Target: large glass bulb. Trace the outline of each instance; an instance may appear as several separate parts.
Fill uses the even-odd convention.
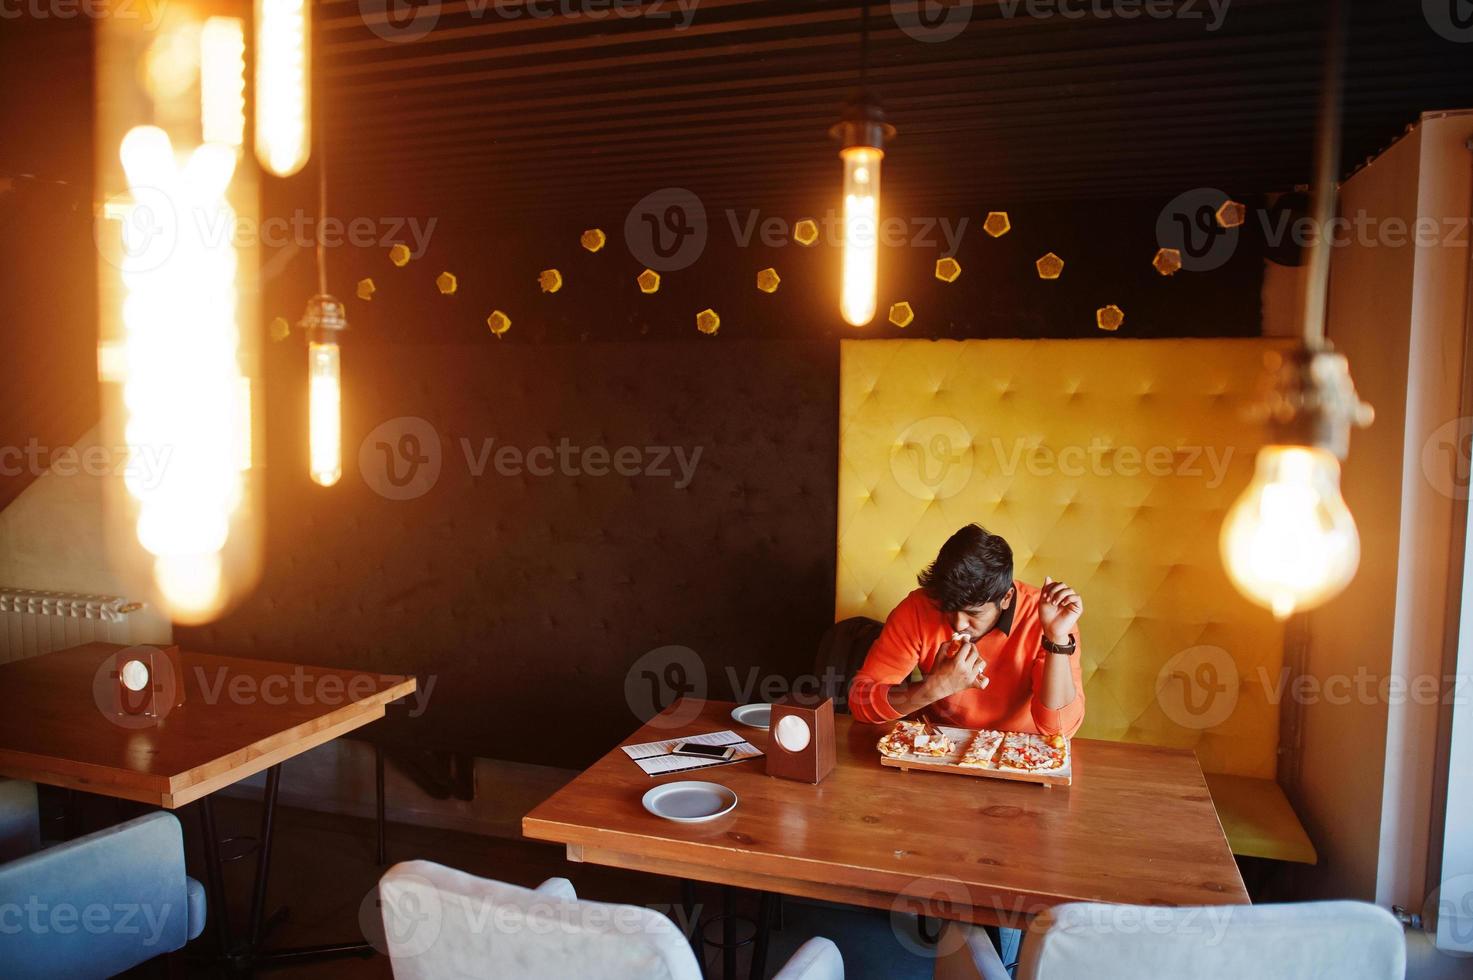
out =
[[[1359,540],[1354,520],[1339,491],[1340,462],[1327,450],[1301,446],[1271,445],[1259,450],[1254,478],[1226,515],[1220,541],[1225,566],[1235,586],[1252,601],[1266,607],[1282,620],[1297,610],[1315,607],[1339,593],[1353,577],[1359,560]]]
[[[315,482],[323,486],[334,486],[341,478],[341,408],[340,347],[334,343],[311,342],[309,346],[309,441],[310,475]]]
[[[274,175],[284,177],[294,174],[304,166],[310,153],[311,117],[310,11],[305,0],[256,0],[256,154],[261,165]]]
[[[880,174],[883,151],[872,146],[850,146],[841,151],[843,166],[843,259],[841,294],[841,314],[847,323],[854,326],[864,326],[872,320],[876,311]]]

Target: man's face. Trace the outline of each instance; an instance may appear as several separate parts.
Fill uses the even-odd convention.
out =
[[[1014,597],[1014,590],[1010,588],[1000,600],[985,603],[944,614],[953,632],[966,634],[974,640],[984,635],[995,626],[1003,611],[1009,607]]]

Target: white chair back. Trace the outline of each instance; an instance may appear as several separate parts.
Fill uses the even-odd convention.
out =
[[[1075,903],[1058,906],[1035,919],[1023,941],[1017,980],[1142,980],[1146,978],[1180,977],[1195,980],[1344,980],[1404,980],[1405,942],[1401,926],[1385,909],[1354,901],[1329,902],[1252,906],[1217,906],[1178,908]]]
[[[395,980],[509,980],[516,978],[579,980],[596,977],[614,980],[699,980],[701,974],[690,944],[669,919],[647,908],[578,900],[566,879],[552,879],[534,890],[485,879],[423,860],[396,864],[380,879],[379,894],[386,939]]]

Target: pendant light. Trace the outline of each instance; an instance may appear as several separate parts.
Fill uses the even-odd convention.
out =
[[[127,466],[122,479],[102,481],[110,559],[120,567],[151,569],[152,584],[143,597],[178,625],[213,621],[251,591],[261,572],[261,470],[254,465],[252,429],[259,407],[252,391],[259,382],[258,332],[244,326],[256,321],[256,252],[233,230],[258,220],[256,168],[242,153],[245,128],[246,23],[241,17],[217,15],[195,3],[162,8],[157,25],[119,16],[98,20],[93,43],[97,98],[94,116],[95,187],[103,208],[97,232],[99,418],[100,445],[125,447]]]
[[[877,305],[880,181],[885,141],[895,135],[895,128],[887,123],[879,99],[868,89],[869,31],[869,0],[862,6],[860,84],[858,93],[845,105],[840,122],[829,131],[841,144],[840,155],[843,166],[843,225],[840,311],[844,321],[853,326],[866,326],[874,317]]]
[[[299,325],[308,340],[309,472],[313,481],[324,487],[334,486],[341,479],[341,375],[339,338],[348,327],[344,304],[328,292],[322,225],[326,219],[327,205],[326,148],[318,147],[319,200],[319,222],[316,249],[318,291],[309,301]]]
[[[311,142],[311,15],[307,0],[255,0],[256,45],[256,111],[255,150],[259,163],[274,176],[287,177],[299,171],[307,163]]]
[[[1353,577],[1359,561],[1359,539],[1355,522],[1340,493],[1340,462],[1348,453],[1351,428],[1370,425],[1374,410],[1357,396],[1347,361],[1324,337],[1331,246],[1327,229],[1334,214],[1340,150],[1340,109],[1347,11],[1342,0],[1331,0],[1318,138],[1313,214],[1317,234],[1310,251],[1301,346],[1286,356],[1269,358],[1266,380],[1269,393],[1259,407],[1268,427],[1268,443],[1259,450],[1254,478],[1228,512],[1221,531],[1220,546],[1227,573],[1240,592],[1281,619],[1324,602],[1341,592]]]

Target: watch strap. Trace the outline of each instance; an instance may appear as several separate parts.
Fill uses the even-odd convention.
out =
[[[1069,639],[1069,643],[1064,645],[1054,643],[1046,637],[1041,637],[1041,642],[1044,649],[1049,653],[1065,655],[1073,655],[1077,649],[1077,639],[1071,634]]]

